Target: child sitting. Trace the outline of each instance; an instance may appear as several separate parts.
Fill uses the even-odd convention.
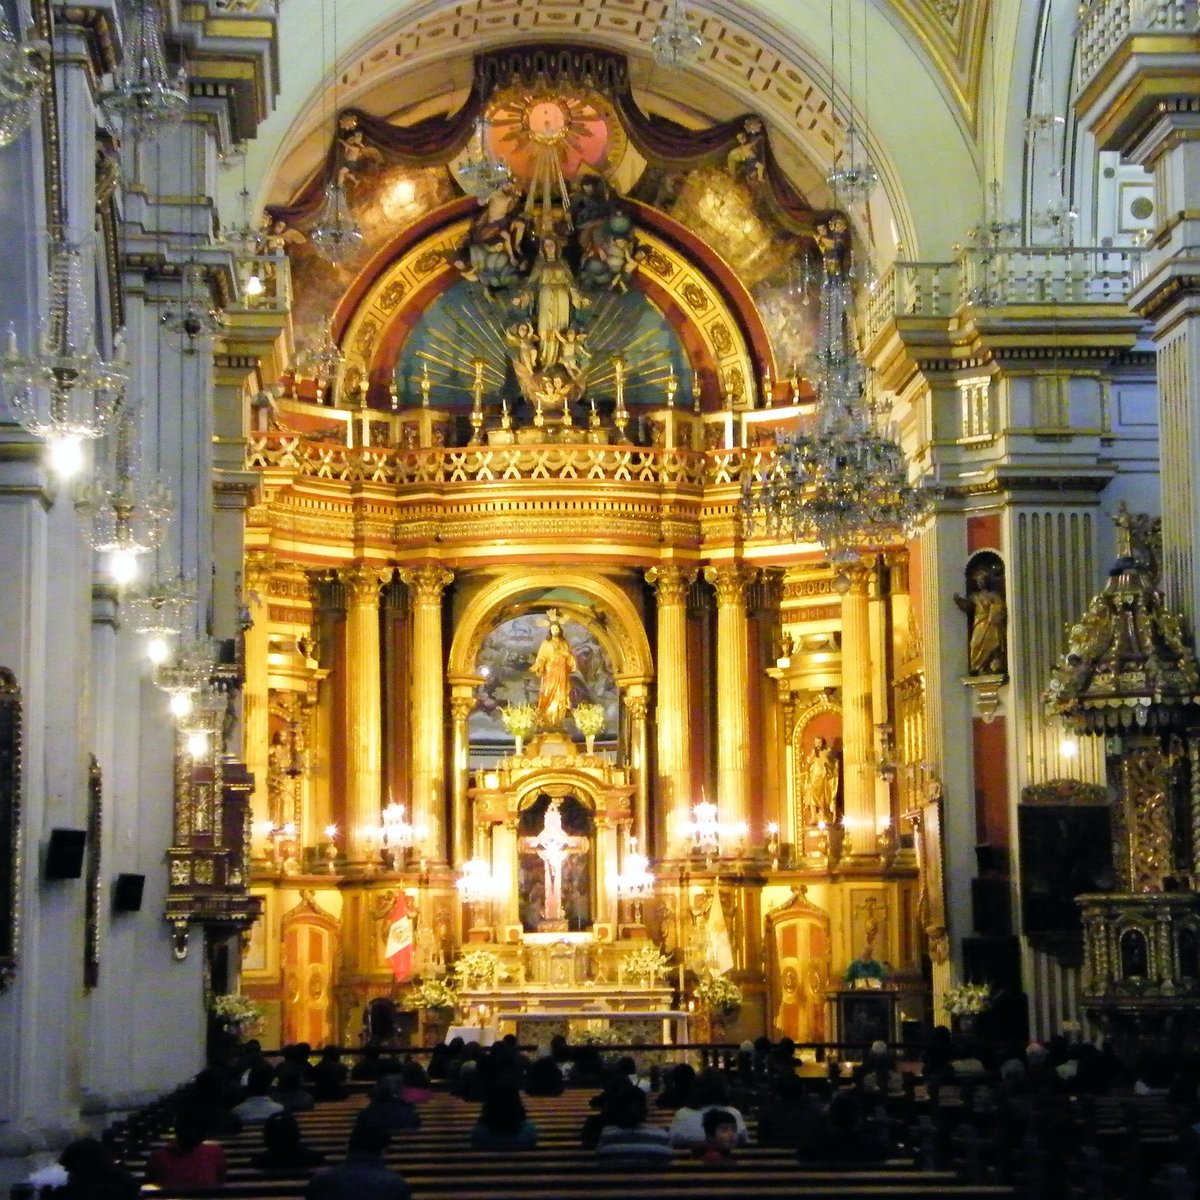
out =
[[[733,1160],[733,1150],[738,1141],[738,1128],[736,1119],[733,1113],[721,1108],[712,1108],[704,1113],[702,1123],[705,1136],[704,1145],[696,1151],[703,1163],[711,1165],[730,1165]]]

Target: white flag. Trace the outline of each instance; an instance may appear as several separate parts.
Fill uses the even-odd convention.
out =
[[[722,975],[730,971],[735,966],[730,938],[721,903],[719,886],[714,885],[712,903],[709,909],[707,921],[707,955],[708,965],[715,974]]]

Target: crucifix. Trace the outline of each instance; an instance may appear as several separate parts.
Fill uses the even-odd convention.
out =
[[[562,868],[569,855],[579,855],[589,853],[588,838],[569,834],[563,828],[559,799],[552,799],[545,813],[543,827],[536,836],[521,839],[520,849],[537,853],[543,864],[544,878],[544,893],[541,928],[556,929],[565,928],[566,919],[562,907]]]

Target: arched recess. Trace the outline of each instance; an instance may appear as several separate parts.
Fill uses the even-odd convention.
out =
[[[717,402],[730,390],[737,399],[754,392],[756,361],[780,375],[759,310],[735,271],[710,247],[666,214],[641,203],[626,201],[636,216],[648,258],[633,280],[679,336],[700,379],[702,393]],[[395,360],[419,317],[439,295],[462,277],[449,261],[467,234],[469,222],[477,207],[473,200],[457,200],[401,232],[368,261],[336,308],[331,328],[345,355],[340,389],[353,389],[364,376],[369,382],[367,404],[386,409]]]
[[[481,644],[502,613],[511,614],[514,605],[526,609],[551,603],[583,617],[611,658],[618,686],[649,682],[653,675],[653,661],[649,642],[638,610],[623,590],[609,578],[590,572],[524,567],[487,582],[471,599],[457,621],[449,653],[448,676],[462,678],[472,678]],[[572,590],[593,601],[608,619],[597,622],[559,597]]]

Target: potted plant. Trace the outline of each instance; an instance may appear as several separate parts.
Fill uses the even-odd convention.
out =
[[[708,1016],[710,1028],[710,1037],[712,1041],[724,1040],[726,1023],[737,1016],[742,1002],[742,992],[736,984],[722,975],[706,971],[695,987],[694,996],[697,1007]]]
[[[637,948],[626,953],[622,959],[623,977],[646,987],[651,987],[670,969],[671,963],[654,944]]]
[[[581,703],[572,710],[572,715],[576,725],[585,737],[587,755],[593,754],[595,738],[604,730],[606,722],[606,714],[602,705],[595,703]]]
[[[209,1012],[213,1022],[226,1033],[240,1040],[258,1029],[263,1016],[263,1009],[256,1002],[241,994],[224,994],[213,997],[209,1007]]]
[[[988,1010],[996,998],[989,983],[954,982],[946,988],[941,1005],[950,1017],[957,1032],[966,1036],[974,1035],[977,1017]]]
[[[505,705],[500,711],[501,719],[507,731],[514,736],[515,742],[514,754],[520,756],[523,752],[524,741],[538,729],[539,719],[535,706],[530,703]]]
[[[501,963],[497,956],[485,950],[469,950],[460,955],[453,967],[460,989],[492,988],[502,974]]]
[[[458,1002],[458,995],[454,988],[442,979],[433,978],[422,982],[409,989],[405,996],[406,1006],[424,1013],[423,1024],[428,1040],[432,1040],[435,1044],[444,1040],[445,1034],[454,1016]]]

